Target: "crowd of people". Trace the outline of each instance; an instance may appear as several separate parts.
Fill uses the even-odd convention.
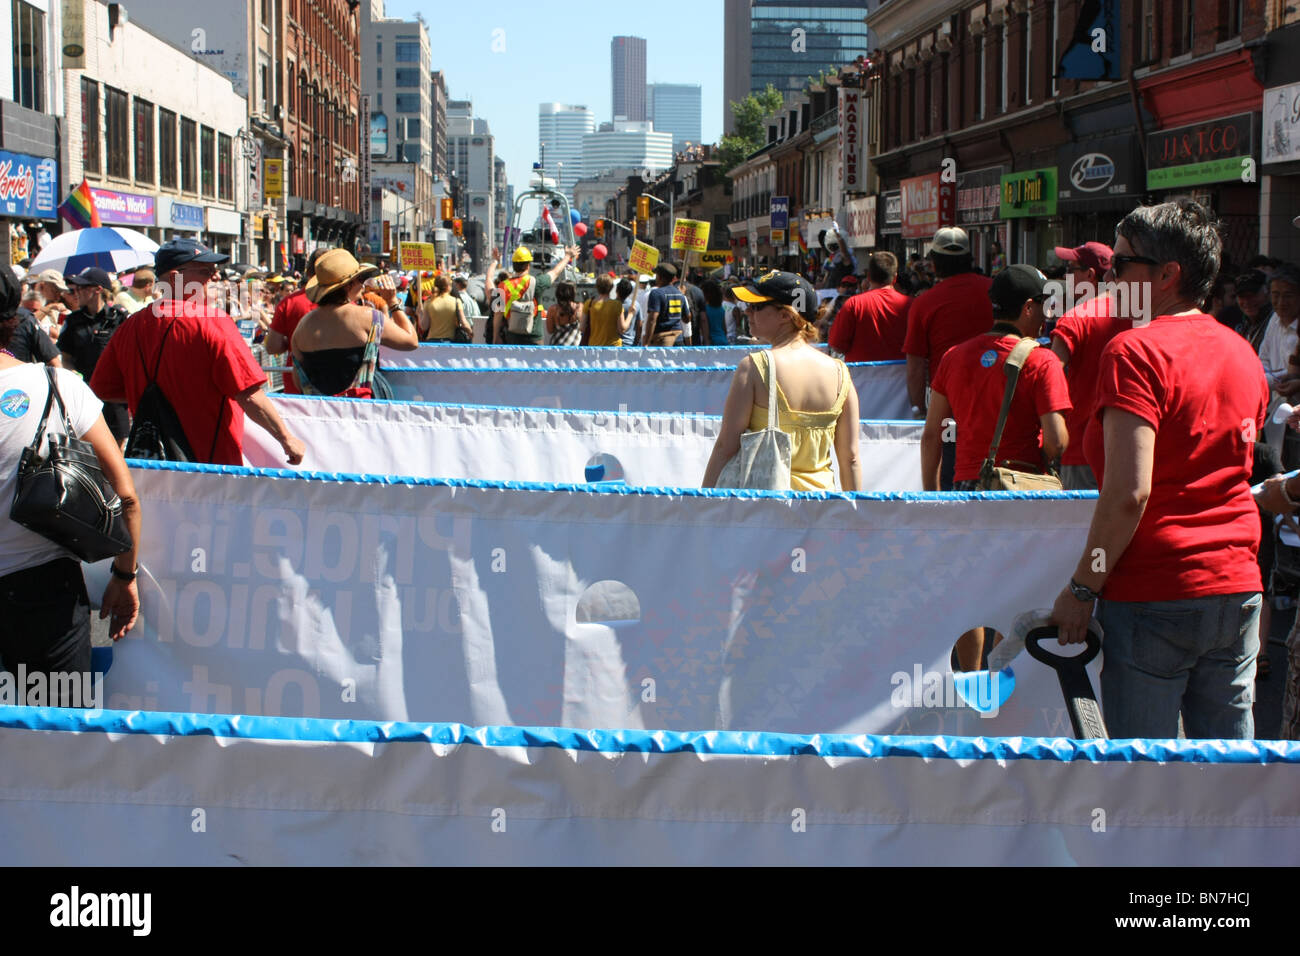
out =
[[[922,421],[922,487],[958,493],[989,488],[990,467],[1058,479],[1066,490],[1100,489],[1086,544],[1052,611],[1063,644],[1081,641],[1094,614],[1105,629],[1104,700],[1113,737],[1190,737],[1252,738],[1255,680],[1267,676],[1262,645],[1272,604],[1282,594],[1277,529],[1298,507],[1300,484],[1280,474],[1300,460],[1300,412],[1290,415],[1291,429],[1268,426],[1275,409],[1300,395],[1300,269],[1262,258],[1228,279],[1216,224],[1202,206],[1185,201],[1137,208],[1118,225],[1113,247],[1095,240],[1055,250],[1073,297],[1063,305],[1048,275],[1031,265],[1002,263],[991,277],[974,268],[969,237],[960,227],[939,229],[925,258],[906,265],[884,250],[866,256],[864,272],[842,243],[822,241],[831,255],[817,277],[773,270],[720,281],[661,263],[650,273],[600,274],[585,302],[565,275],[576,247],[539,271],[528,248],[519,247],[503,271],[498,250],[482,283],[462,274],[412,278],[359,262],[344,249],[313,252],[300,279],[226,272],[225,257],[183,238],[160,246],[153,266],[119,278],[93,266],[70,275],[45,270],[18,284],[5,275],[0,386],[20,390],[35,407],[47,394],[32,370],[41,362],[58,367],[76,431],[93,444],[104,471],[141,529],[122,448],[130,454],[146,391],[157,388],[148,413],[192,461],[240,465],[245,417],[274,436],[292,466],[305,452],[265,395],[266,376],[232,319],[253,319],[267,351],[292,363],[285,391],[362,398],[384,397],[378,348],[415,349],[421,341],[469,341],[480,318],[490,341],[516,345],[676,346],[757,343],[769,346],[738,362],[703,483],[713,487],[747,434],[775,426],[790,436],[790,488],[832,490],[861,487],[857,395],[844,362],[905,360],[913,416]],[[59,582],[45,648],[5,639],[0,659],[38,669],[80,661],[89,648],[85,590],[78,567],[31,532],[0,520],[7,542],[0,574],[0,614],[18,612],[34,574]],[[117,559],[104,607],[120,637],[138,610],[133,551]],[[0,429],[0,470],[10,477],[33,434],[31,420],[8,414]],[[1300,656],[1293,628],[1282,737],[1300,738]],[[958,642],[961,667],[976,670],[990,649],[977,629]],[[1009,389],[1005,372],[1014,354],[1018,373]],[[157,412],[159,393],[173,418]]]

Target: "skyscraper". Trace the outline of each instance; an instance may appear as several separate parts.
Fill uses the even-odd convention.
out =
[[[583,137],[595,130],[594,114],[585,106],[574,106],[555,103],[541,103],[539,107],[539,144],[538,159],[544,162],[547,176],[556,180],[561,191],[569,195],[573,185],[581,177],[583,158]]]
[[[584,136],[582,179],[594,179],[607,170],[618,168],[649,169],[659,171],[672,167],[673,152],[670,133],[652,130],[650,123],[616,120],[608,130],[602,129]]]
[[[493,137],[487,121],[473,116],[473,107],[471,101],[448,101],[447,108],[449,170],[454,172],[461,185],[463,198],[463,208],[456,210],[459,216],[482,223],[481,235],[484,246],[475,253],[480,254],[490,249],[497,241],[496,225],[497,219],[496,196],[497,171]]]
[[[649,118],[653,124],[655,131],[671,133],[674,153],[682,151],[688,142],[698,145],[701,141],[701,85],[657,83],[649,85],[647,94]]]
[[[742,99],[751,92],[762,91],[769,82],[781,93],[802,89],[809,77],[852,62],[860,55],[866,55],[873,45],[863,18],[880,6],[883,0],[726,0],[724,58],[724,130],[735,131],[730,103]]]
[[[611,58],[613,118],[637,122],[647,120],[646,83],[646,39],[637,37],[625,36],[616,36],[611,39]]]

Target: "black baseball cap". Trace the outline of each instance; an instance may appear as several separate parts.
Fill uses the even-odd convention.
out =
[[[675,265],[670,262],[664,262],[657,264],[654,270],[656,275],[662,274],[672,280],[678,276],[678,271]]]
[[[71,285],[83,287],[96,286],[112,293],[113,287],[113,280],[109,273],[100,268],[91,266],[84,269],[76,275],[67,277],[66,281]]]
[[[1017,264],[1008,267],[994,277],[988,294],[995,308],[1005,314],[1018,314],[1025,302],[1031,299],[1046,299],[1050,294],[1045,288],[1048,279],[1041,271],[1031,265]]]
[[[160,245],[155,255],[154,269],[159,276],[191,262],[211,263],[216,264],[228,261],[229,256],[214,252],[195,240],[184,238],[172,239]]]
[[[774,302],[793,307],[810,321],[814,321],[818,307],[818,298],[816,290],[808,281],[791,272],[769,271],[754,279],[735,287],[733,291],[737,298],[750,303]]]

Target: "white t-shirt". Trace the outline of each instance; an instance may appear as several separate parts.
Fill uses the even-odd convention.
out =
[[[17,472],[23,449],[31,444],[37,432],[48,395],[48,385],[44,365],[25,364],[0,371],[0,576],[19,570],[40,565],[60,557],[74,557],[71,553],[48,539],[9,519],[9,509],[14,497]],[[66,369],[54,369],[60,394],[77,437],[83,437],[99,418],[103,404],[78,376]],[[51,408],[45,434],[66,434],[56,401]],[[42,452],[49,446],[47,439],[42,445]]]

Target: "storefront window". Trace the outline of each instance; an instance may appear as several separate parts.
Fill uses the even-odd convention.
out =
[[[44,13],[22,0],[13,0],[11,14],[13,45],[12,49],[13,71],[13,95],[16,102],[24,107],[37,111],[44,111]]]
[[[172,189],[176,188],[176,138],[177,134],[176,113],[163,109],[159,109],[159,183],[161,187]]]
[[[214,196],[216,187],[215,168],[215,131],[203,125],[200,129],[200,171],[202,191],[203,196]]]
[[[99,87],[97,83],[84,77],[81,81],[82,107],[82,145],[83,165],[86,172],[97,176],[101,172],[100,149],[100,116]]]
[[[134,101],[135,167],[135,177],[137,182],[150,185],[154,184],[154,108],[152,104],[137,97]]]
[[[131,176],[131,163],[129,98],[125,92],[105,86],[105,96],[107,173],[111,177],[126,179]]]
[[[232,138],[224,134],[218,134],[218,199],[229,201],[233,199]]]
[[[197,124],[193,120],[182,118],[181,123],[181,187],[184,192],[194,193],[198,191],[198,169],[196,140]]]

